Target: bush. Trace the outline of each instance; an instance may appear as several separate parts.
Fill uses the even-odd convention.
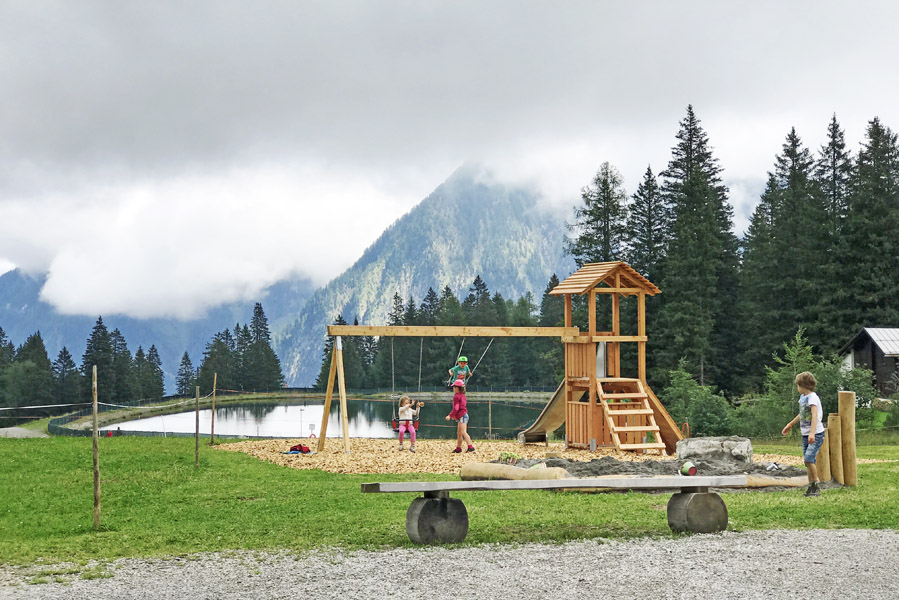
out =
[[[690,427],[690,435],[695,437],[729,435],[731,415],[733,410],[725,398],[713,392],[710,387],[699,385],[687,371],[685,363],[681,361],[677,370],[669,372],[671,383],[663,390],[661,399],[666,406],[673,419],[678,423],[687,422]]]
[[[857,406],[861,409],[869,408],[876,395],[873,385],[873,375],[870,370],[859,368],[848,370],[838,358],[825,359],[815,358],[803,332],[801,328],[789,343],[785,343],[783,356],[775,355],[774,360],[779,365],[777,369],[767,368],[765,392],[761,397],[741,404],[733,418],[732,425],[739,435],[750,436],[777,436],[785,424],[798,413],[798,393],[794,384],[795,377],[799,372],[808,371],[814,374],[818,383],[816,392],[822,400],[823,412],[822,419],[826,421],[828,413],[838,413],[838,392],[842,390],[855,391],[857,399]],[[859,410],[856,419],[873,418],[871,411]]]

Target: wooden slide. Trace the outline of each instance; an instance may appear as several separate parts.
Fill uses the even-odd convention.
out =
[[[547,433],[554,431],[564,424],[566,419],[565,384],[564,379],[545,407],[532,425],[518,434],[518,440],[522,443],[545,442],[547,438]],[[575,400],[579,400],[584,391],[576,392]]]

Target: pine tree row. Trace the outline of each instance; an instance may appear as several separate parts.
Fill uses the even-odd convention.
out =
[[[146,353],[141,346],[132,356],[124,337],[118,329],[109,332],[101,317],[97,321],[87,341],[87,346],[79,369],[66,346],[60,350],[56,359],[51,363],[40,332],[33,333],[17,350],[0,327],[0,406],[15,407],[78,403],[92,401],[92,368],[97,365],[98,377],[98,391],[103,402],[113,403],[132,402],[136,400],[160,398],[164,395],[163,373],[158,352],[154,344]],[[58,410],[48,409],[28,412],[28,416],[45,416],[71,410],[61,406]]]

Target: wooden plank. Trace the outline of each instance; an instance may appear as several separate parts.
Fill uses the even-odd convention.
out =
[[[629,398],[638,399],[646,398],[649,396],[645,393],[639,392],[625,392],[623,393],[603,393],[604,397],[608,399],[617,399],[624,398],[631,399]]]
[[[400,482],[383,482],[361,483],[362,493],[417,493],[447,491],[531,490],[540,489],[565,489],[596,488],[635,489],[675,489],[699,487],[744,487],[749,484],[746,475],[731,475],[729,476],[697,476],[625,477],[616,476],[578,479],[544,480],[510,480],[464,481]],[[660,446],[664,448],[664,444],[647,444],[647,446]]]
[[[625,410],[611,410],[608,412],[612,415],[652,415],[653,411],[650,409],[627,409]]]
[[[329,325],[327,329],[328,335],[335,336],[422,337],[547,337],[576,336],[579,332],[577,327],[510,327],[488,326],[373,326],[351,325]]]
[[[616,432],[638,432],[659,431],[659,427],[651,425],[645,425],[635,426],[630,425],[626,426],[616,426],[615,429]]]
[[[645,342],[649,339],[645,336],[626,336],[604,335],[600,334],[595,336],[584,335],[574,336],[561,336],[562,343],[574,343],[578,344],[582,343],[619,342]]]
[[[625,444],[621,444],[620,447],[623,450],[655,449],[666,449],[665,443],[643,443]]]

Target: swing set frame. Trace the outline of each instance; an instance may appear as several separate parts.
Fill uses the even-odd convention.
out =
[[[659,293],[659,289],[625,262],[587,263],[548,293],[564,297],[564,327],[436,326],[389,326],[329,325],[326,333],[336,338],[329,374],[318,447],[319,452],[323,451],[335,381],[338,385],[345,452],[350,453],[346,391],[341,336],[416,337],[557,337],[565,345],[565,379],[560,389],[565,400],[566,445],[593,450],[602,446],[635,451],[659,450],[663,453],[674,454],[676,442],[685,437],[650,388],[646,379],[646,342],[645,298]],[[620,297],[637,297],[637,335],[622,335],[620,324]],[[620,343],[637,343],[637,377],[622,377]],[[588,305],[588,328],[582,332],[572,321],[572,295],[586,296]],[[597,295],[611,297],[612,331],[597,331]],[[648,443],[644,434],[651,432],[656,440]],[[598,366],[597,359],[605,354],[604,364]],[[556,402],[554,395],[544,412]]]

